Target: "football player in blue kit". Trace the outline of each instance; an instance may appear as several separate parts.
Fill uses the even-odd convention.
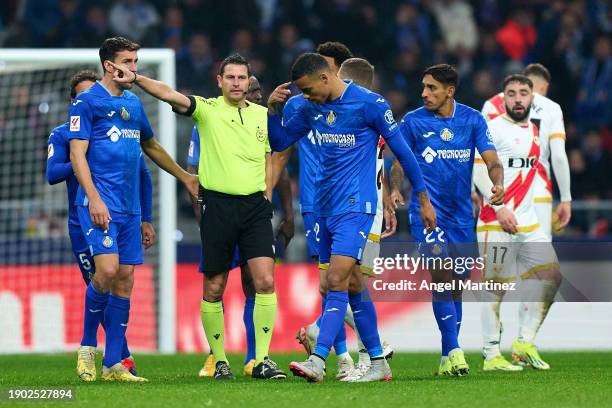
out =
[[[121,363],[121,353],[129,318],[130,300],[134,279],[134,266],[143,262],[141,239],[140,172],[142,150],[159,166],[180,180],[193,196],[197,196],[199,184],[197,177],[184,171],[155,139],[140,99],[128,90],[133,83],[123,83],[114,79],[118,70],[113,64],[125,67],[136,74],[139,45],[121,37],[115,37],[104,40],[99,52],[104,73],[102,79],[77,97],[71,107],[69,117],[70,159],[79,184],[75,201],[79,221],[94,259],[96,271],[85,295],[85,313],[94,309],[97,315],[90,320],[98,322],[104,319],[106,331],[106,343],[102,374],[102,379],[108,381],[145,382],[145,378],[132,375]],[[90,382],[96,380],[95,353],[79,356],[84,368],[81,378],[86,376]]]
[[[46,174],[49,184],[53,185],[65,181],[68,195],[68,227],[71,246],[86,287],[95,273],[95,264],[82,230],[79,224],[75,200],[78,187],[78,182],[74,174],[70,158],[68,122],[53,129],[48,140],[48,153]],[[141,226],[142,242],[147,249],[155,243],[155,231],[152,225],[152,182],[150,173],[141,154],[140,181],[140,199],[142,211],[141,220]],[[95,351],[97,344],[98,319],[91,320],[94,313],[88,311],[85,315],[84,330],[79,353],[88,354]],[[70,96],[71,104],[78,94],[91,87],[100,77],[97,73],[87,70],[77,72],[71,79]],[[132,374],[136,374],[135,364],[125,340],[121,355],[123,365],[130,370]],[[91,377],[86,375],[80,377],[86,381]],[[81,375],[81,367],[77,367],[77,372]]]
[[[322,317],[320,331],[313,354],[304,363],[292,362],[290,368],[294,374],[316,382],[322,381],[325,373],[325,362],[334,341],[344,322],[344,318],[349,301],[354,312],[356,325],[371,358],[369,371],[355,381],[362,382],[392,379],[391,371],[383,355],[383,349],[378,335],[376,314],[372,302],[367,302],[370,307],[362,307],[362,294],[348,295],[349,280],[353,267],[361,260],[368,233],[372,226],[377,205],[376,172],[376,157],[379,136],[383,137],[406,171],[420,197],[420,212],[424,225],[430,230],[436,226],[436,217],[428,196],[420,170],[412,153],[401,134],[386,100],[381,96],[349,82],[345,82],[332,73],[326,60],[320,54],[306,53],[298,58],[292,68],[292,79],[308,101],[287,121],[282,123],[280,115],[281,106],[290,95],[289,83],[282,84],[274,90],[268,101],[268,127],[270,144],[273,150],[282,151],[313,130],[319,149],[319,166],[316,178],[315,212],[319,226],[319,256],[321,264],[330,263],[326,274],[328,290],[326,306]]]
[[[438,64],[424,70],[422,98],[425,106],[405,114],[400,124],[401,131],[412,150],[420,167],[438,219],[438,228],[428,232],[418,217],[420,208],[418,197],[413,193],[409,206],[409,220],[414,240],[420,243],[421,254],[426,257],[478,258],[478,253],[471,197],[471,183],[475,148],[479,152],[487,166],[489,177],[493,183],[491,204],[501,204],[504,198],[503,177],[503,168],[499,160],[485,120],[481,113],[454,100],[459,75],[454,67],[446,64]],[[458,338],[462,315],[461,292],[443,291],[432,291],[433,310],[442,338],[442,356],[437,375],[466,375],[470,370],[458,342]],[[400,191],[404,175],[399,162],[395,162],[391,171],[392,200],[404,204]],[[467,273],[460,274],[450,270],[430,270],[433,282],[439,283],[465,278]]]

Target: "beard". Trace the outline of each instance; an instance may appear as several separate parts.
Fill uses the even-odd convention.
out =
[[[510,118],[517,122],[521,122],[525,120],[528,116],[530,112],[531,106],[531,104],[527,105],[522,113],[517,113],[513,112],[506,104],[506,112]]]

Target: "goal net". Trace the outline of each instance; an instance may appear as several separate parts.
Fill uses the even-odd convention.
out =
[[[67,229],[67,198],[65,182],[50,187],[46,180],[47,139],[52,129],[67,121],[70,78],[79,70],[89,69],[101,72],[97,49],[66,50],[36,49],[0,50],[0,334],[0,353],[66,351],[74,350],[81,338],[85,286],[71,250]],[[176,192],[174,179],[149,161],[148,165],[153,179],[153,224],[157,233],[157,244],[145,252],[145,264],[136,267],[130,322],[127,334],[129,344],[134,350],[172,352],[175,348],[175,258]],[[133,89],[141,98],[157,138],[173,157],[175,152],[175,119],[169,107],[137,89]],[[139,50],[139,71],[174,86],[175,79],[173,50]],[[99,341],[104,337],[100,329]]]

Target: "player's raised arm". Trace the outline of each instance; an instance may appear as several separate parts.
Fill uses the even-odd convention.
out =
[[[168,85],[163,82],[146,77],[130,70],[125,66],[116,64],[111,61],[107,61],[115,70],[113,74],[113,80],[119,83],[128,83],[135,84],[142,88],[143,90],[156,98],[161,100],[171,105],[176,112],[182,114],[188,112],[191,108],[193,100],[173,89]]]
[[[281,105],[285,103],[290,94],[288,87],[290,83],[285,83],[276,88],[268,100],[268,135],[270,145],[273,151],[280,152],[285,150],[300,139],[306,136],[310,130],[309,124],[306,119],[304,108],[297,110],[293,116],[288,120],[283,122],[280,113]]]
[[[58,133],[60,131],[56,128],[50,135],[48,141],[48,152],[46,174],[47,180],[50,185],[56,184],[66,180],[73,173],[72,164],[69,159],[69,154],[66,148],[66,143]]]

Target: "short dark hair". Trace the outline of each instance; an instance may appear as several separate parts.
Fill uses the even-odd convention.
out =
[[[99,50],[99,55],[102,66],[106,60],[113,60],[117,52],[124,51],[137,51],[140,49],[140,45],[124,37],[117,36],[105,39],[101,46]]]
[[[247,70],[247,76],[249,77],[251,76],[250,72],[250,65],[246,58],[238,53],[234,53],[225,58],[221,63],[219,69],[219,75],[223,76],[225,67],[230,64],[237,65],[242,65],[246,66]]]
[[[503,81],[503,87],[504,93],[508,84],[512,82],[518,82],[522,84],[528,85],[530,89],[533,89],[533,83],[530,78],[529,79],[526,75],[520,74],[512,74],[507,76],[506,76]]]
[[[543,65],[539,63],[533,63],[526,66],[522,73],[523,75],[528,76],[532,76],[539,77],[543,79],[548,83],[552,82],[551,81],[551,75],[548,69]]]
[[[347,60],[354,57],[349,49],[346,45],[340,42],[325,42],[317,45],[316,53],[328,57],[333,58],[336,65],[339,67]]]
[[[99,74],[91,70],[81,70],[71,77],[70,84],[70,99],[75,99],[77,95],[76,94],[76,88],[80,83],[84,81],[88,81],[95,82],[101,79]]]
[[[343,74],[343,79],[350,79],[358,85],[367,88],[371,87],[374,75],[374,68],[367,60],[360,58],[350,58],[342,63],[340,68]]]
[[[297,58],[292,67],[291,70],[292,81],[295,81],[302,77],[307,75],[310,76],[325,71],[329,71],[330,68],[327,62],[322,55],[315,53],[304,53]]]
[[[457,86],[458,82],[458,73],[454,66],[447,64],[436,64],[425,69],[423,73],[423,77],[427,75],[431,75],[435,80],[447,86]]]

